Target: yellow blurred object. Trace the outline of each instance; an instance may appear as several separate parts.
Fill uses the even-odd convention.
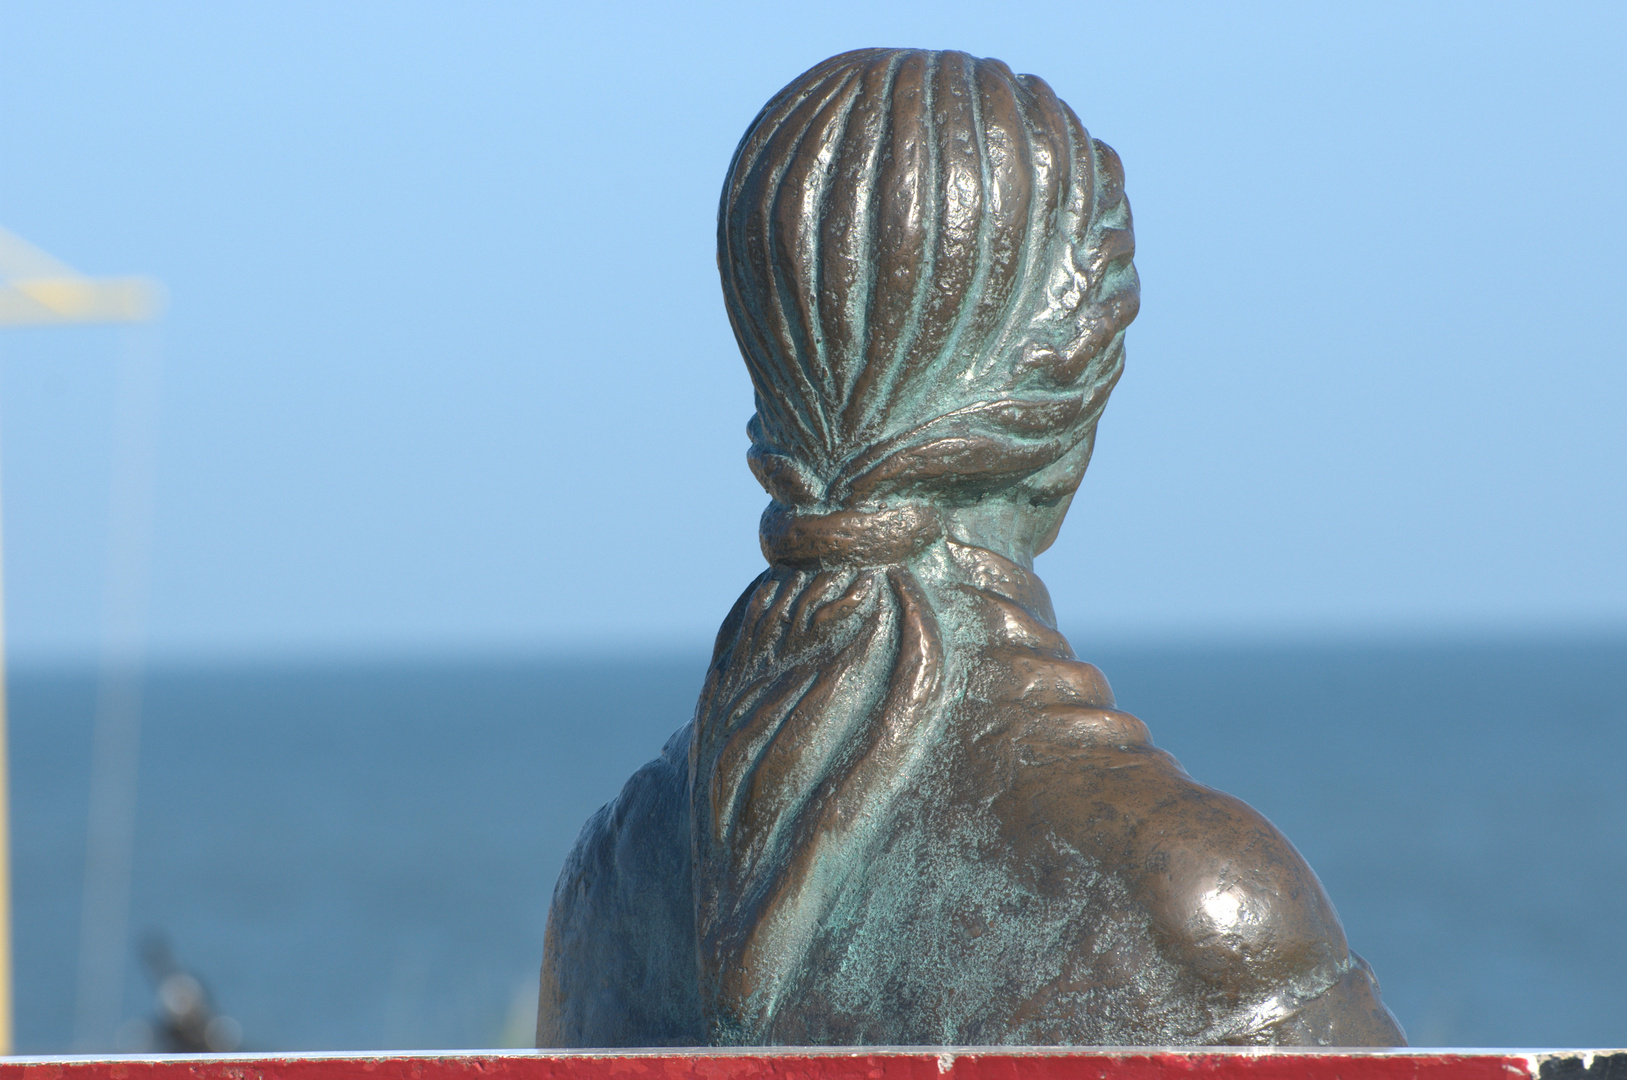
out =
[[[79,278],[13,280],[0,288],[0,326],[21,326],[57,324],[148,321],[155,316],[160,306],[160,292],[152,281],[140,278],[101,279]]]
[[[94,278],[82,274],[4,229],[0,229],[0,327],[143,322],[156,318],[162,311],[163,292],[157,282],[142,277]],[[10,864],[9,859],[9,790],[6,755],[7,749],[3,618],[0,618],[0,1057],[14,1053]]]
[[[147,321],[156,318],[162,310],[163,292],[157,282],[141,277],[94,278],[84,275],[6,231],[0,228],[0,327]]]

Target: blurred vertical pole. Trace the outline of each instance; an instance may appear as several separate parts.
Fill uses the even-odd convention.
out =
[[[133,330],[122,337],[112,485],[107,586],[107,627],[93,739],[90,811],[75,1027],[75,1044],[89,1044],[104,1036],[110,1044],[119,1019],[133,836],[142,639],[151,541],[152,481],[159,371],[156,330]],[[157,318],[162,305],[162,289],[146,278],[90,278],[4,229],[0,229],[0,327],[109,323],[140,324]],[[8,790],[5,769],[5,706],[3,618],[0,614],[0,966],[0,1022],[5,1054],[13,1049]]]
[[[5,604],[3,563],[0,563],[0,1056],[10,1056],[14,1051],[14,1023],[10,857],[8,732],[7,727],[7,694],[5,656],[4,611]],[[0,454],[0,490],[3,490],[3,454]],[[0,552],[3,552],[3,539],[0,539]]]
[[[123,1007],[136,818],[145,618],[151,562],[154,467],[161,370],[156,325],[123,330],[114,436],[106,583],[105,632],[92,741],[89,812],[73,1046],[80,1051],[114,1050]]]

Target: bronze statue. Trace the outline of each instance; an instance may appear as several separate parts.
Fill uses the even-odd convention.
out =
[[[540,1046],[831,1044],[1250,1044],[1401,1045],[1405,1040],[1311,870],[1285,837],[1246,804],[1194,782],[1064,640],[1031,560],[1053,541],[1091,454],[1097,421],[1123,366],[1123,336],[1139,305],[1131,223],[1118,160],[1039,79],[963,53],[866,49],[827,59],[777,94],[751,124],[731,163],[719,210],[718,259],[729,316],[756,390],[748,463],[772,499],[760,522],[767,568],[725,619],[694,719],[586,825],[554,892],[542,972]]]

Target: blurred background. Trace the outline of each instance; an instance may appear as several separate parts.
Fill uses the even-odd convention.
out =
[[[870,44],[964,49],[1043,76],[1125,163],[1144,299],[1092,466],[1057,545],[1038,562],[1069,636],[1192,774],[1263,809],[1307,854],[1417,1045],[1620,1045],[1627,1040],[1627,561],[1627,339],[1620,298],[1627,283],[1627,9],[1612,4],[1252,5],[961,3],[57,4],[0,2],[0,224],[88,274],[151,274],[168,290],[164,319],[146,326],[0,329],[18,1048],[33,1053],[167,1046],[213,1015],[212,1045],[271,1050],[528,1044],[549,890],[580,823],[689,716],[716,625],[761,566],[755,524],[765,500],[743,465],[751,394],[721,306],[712,250],[717,192],[735,142],[770,94],[825,55]]]

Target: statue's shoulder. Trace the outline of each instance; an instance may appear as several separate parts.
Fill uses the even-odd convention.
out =
[[[1342,926],[1319,880],[1296,848],[1266,817],[1239,799],[1193,780],[1172,756],[1138,735],[1146,729],[1128,714],[1107,708],[1082,710],[1026,746],[1027,765],[1015,772],[1011,806],[1027,806],[1062,847],[1086,854],[1116,880],[1130,906],[1146,913],[1148,932],[1196,999],[1212,1003],[1213,1026],[1203,1033],[1203,1042],[1335,1043],[1341,1045],[1396,1045],[1405,1038],[1379,999],[1369,968],[1350,952]]]
[[[538,1042],[541,1047],[695,1045],[704,1040],[696,986],[695,933],[690,847],[688,755],[691,728],[686,725],[670,738],[661,755],[633,774],[617,797],[589,818],[565,863],[554,892],[546,934],[539,1007]]]

